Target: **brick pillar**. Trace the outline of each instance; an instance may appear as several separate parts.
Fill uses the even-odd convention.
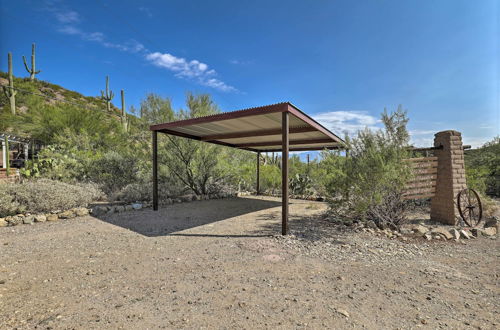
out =
[[[438,159],[438,165],[435,196],[431,200],[431,219],[445,224],[456,225],[456,216],[459,216],[456,204],[456,199],[458,192],[466,187],[464,160],[464,156],[461,133],[452,130],[435,133],[434,146],[437,147],[442,146],[443,149],[435,150],[435,155]]]

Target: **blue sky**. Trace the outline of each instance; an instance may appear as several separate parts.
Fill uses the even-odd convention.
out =
[[[172,98],[175,108],[183,107],[186,91],[210,93],[222,110],[227,111],[285,101],[290,101],[337,133],[353,132],[365,126],[379,127],[378,117],[385,107],[393,111],[400,103],[408,110],[413,143],[419,146],[430,146],[435,132],[453,128],[463,133],[464,143],[478,146],[500,133],[499,2],[494,0],[450,0],[268,1],[103,1],[99,0],[71,1],[1,0],[0,38],[1,70],[6,71],[6,52],[13,51],[15,75],[27,76],[20,56],[30,54],[32,41],[37,43],[37,65],[42,71],[38,78],[96,97],[104,86],[105,76],[109,74],[111,88],[117,95],[120,89],[126,90],[127,104],[137,106],[148,91]]]

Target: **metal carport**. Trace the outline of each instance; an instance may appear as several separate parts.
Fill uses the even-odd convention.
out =
[[[201,117],[165,123],[149,126],[152,133],[153,163],[153,209],[158,211],[158,182],[157,177],[158,165],[157,148],[157,132],[255,152],[257,153],[257,165],[261,152],[282,152],[282,234],[286,236],[288,229],[288,161],[289,151],[302,151],[344,148],[344,141],[289,102],[275,104]],[[257,193],[259,193],[259,166],[257,166]]]

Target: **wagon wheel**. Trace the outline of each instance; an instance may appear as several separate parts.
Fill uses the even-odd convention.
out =
[[[457,200],[457,206],[461,217],[468,226],[472,227],[478,225],[482,218],[482,207],[481,202],[479,196],[475,190],[468,188],[462,190],[458,193]]]

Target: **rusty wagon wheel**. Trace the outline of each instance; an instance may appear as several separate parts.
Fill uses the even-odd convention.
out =
[[[460,191],[457,196],[457,206],[461,217],[467,225],[471,227],[476,226],[479,224],[482,218],[482,205],[479,196],[475,190],[467,188]]]

